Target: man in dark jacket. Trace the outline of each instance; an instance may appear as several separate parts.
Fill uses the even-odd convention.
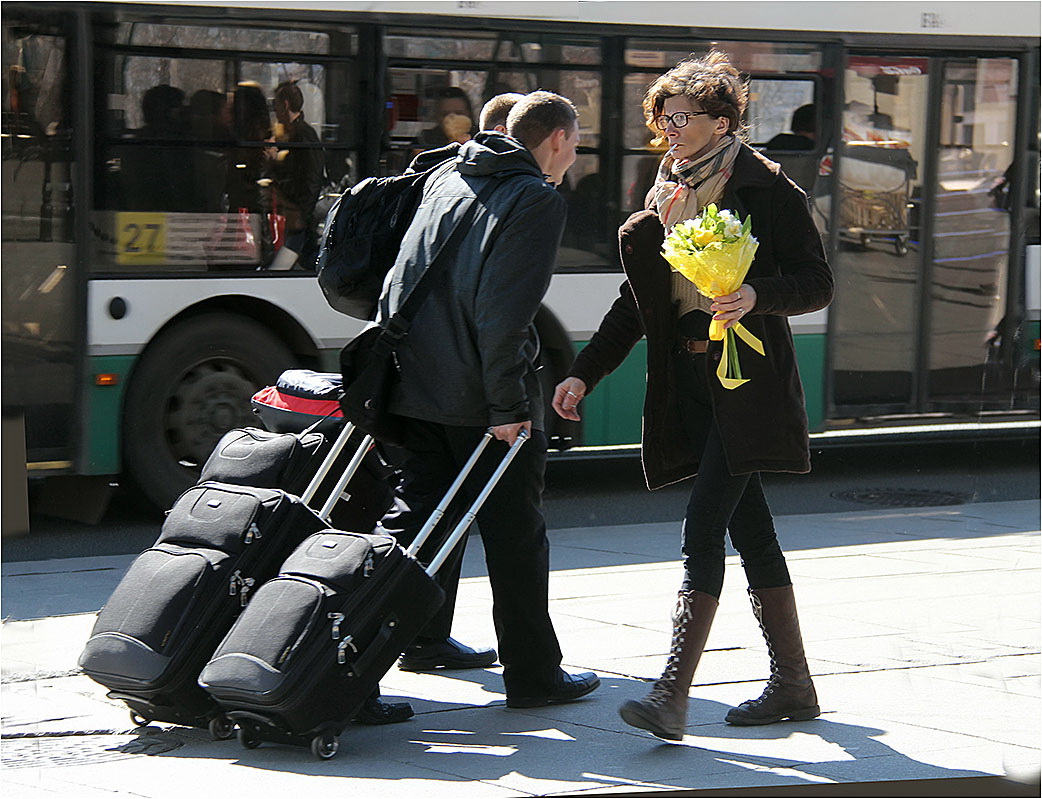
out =
[[[453,169],[438,174],[427,187],[381,297],[380,321],[395,313],[453,229],[491,180],[497,184],[433,283],[397,353],[401,378],[390,409],[407,420],[395,505],[380,525],[405,543],[415,536],[488,428],[496,438],[464,488],[466,505],[522,430],[531,435],[477,516],[493,595],[493,614],[509,707],[529,707],[574,700],[597,688],[600,680],[592,673],[569,675],[560,668],[561,653],[548,611],[548,542],[540,506],[547,447],[542,399],[535,371],[539,343],[532,323],[550,281],[566,213],[565,200],[553,189],[574,161],[579,137],[577,114],[570,100],[548,92],[533,92],[515,105],[508,118],[508,135],[484,131],[460,147]],[[442,580],[449,593],[444,607],[405,656],[421,661],[425,647],[443,646],[451,626],[455,580]],[[424,548],[421,560],[430,558],[433,548]]]

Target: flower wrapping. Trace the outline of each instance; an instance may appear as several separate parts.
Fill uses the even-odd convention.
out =
[[[741,220],[729,210],[719,210],[715,204],[709,204],[700,216],[676,224],[663,243],[662,254],[672,268],[694,284],[699,293],[711,299],[733,293],[740,288],[753,261],[758,245],[757,239],[751,235],[751,217]],[[736,339],[740,338],[760,355],[764,355],[762,343],[739,323],[725,330],[722,322],[714,318],[710,323],[709,334],[711,340],[723,341],[724,352],[716,374],[725,388],[733,389],[749,381],[742,378]]]

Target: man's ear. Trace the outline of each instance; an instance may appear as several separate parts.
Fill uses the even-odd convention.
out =
[[[551,147],[553,152],[557,152],[562,148],[564,140],[567,138],[567,131],[563,128],[557,128],[551,133],[550,138]]]

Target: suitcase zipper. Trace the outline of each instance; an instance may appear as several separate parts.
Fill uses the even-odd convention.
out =
[[[340,624],[344,619],[345,617],[343,613],[335,612],[330,612],[326,616],[333,622],[331,632],[333,640],[338,640],[340,637]]]
[[[244,543],[248,545],[261,538],[262,538],[262,533],[255,521],[251,521],[244,536]]]
[[[349,647],[356,656],[360,652],[353,642],[353,636],[347,635],[340,643],[337,648],[337,663],[340,665],[345,665],[347,661],[347,655],[346,651]]]
[[[230,577],[229,586],[229,596],[235,596],[238,592],[241,607],[245,607],[248,603],[248,595],[255,583],[255,579],[251,577],[242,577],[241,570],[237,569]]]

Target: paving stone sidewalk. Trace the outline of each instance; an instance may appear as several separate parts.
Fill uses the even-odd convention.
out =
[[[759,694],[768,669],[766,651],[748,603],[738,559],[731,553],[721,605],[691,692],[688,734],[680,744],[667,744],[623,724],[615,712],[622,700],[641,697],[662,666],[669,643],[669,616],[680,580],[678,523],[552,530],[551,608],[568,668],[600,673],[603,687],[586,699],[570,705],[519,711],[506,709],[498,669],[413,674],[392,670],[383,682],[384,695],[410,699],[417,713],[408,723],[383,727],[349,726],[335,759],[318,762],[307,750],[271,745],[245,751],[234,741],[212,741],[206,732],[162,724],[133,729],[126,709],[78,671],[75,662],[99,609],[131,560],[129,556],[20,562],[2,565],[2,795],[7,799],[122,797],[249,796],[462,797],[579,796],[722,788],[747,788],[1004,775],[1019,781],[1037,780],[1040,760],[1040,503],[1028,501],[784,516],[776,520],[796,588],[807,650],[824,712],[818,720],[738,729],[721,722],[727,707]],[[453,634],[470,643],[493,643],[488,586],[478,537],[470,538]]]

